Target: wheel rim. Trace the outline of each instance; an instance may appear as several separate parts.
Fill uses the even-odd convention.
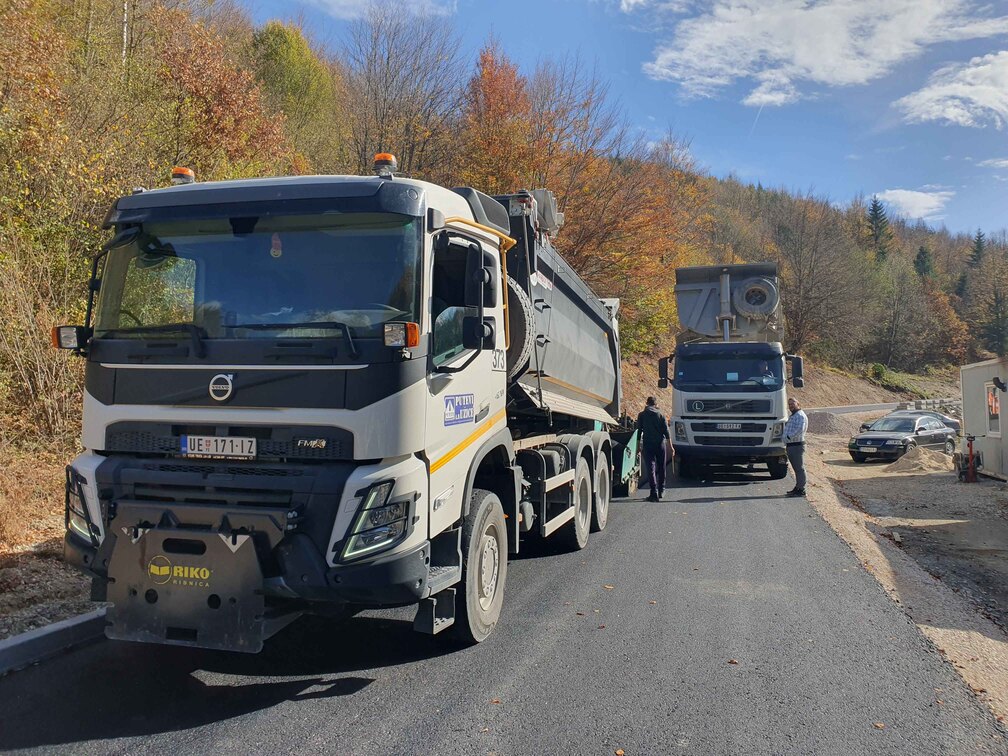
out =
[[[496,526],[490,525],[481,539],[479,575],[479,602],[482,609],[486,610],[490,608],[496,595],[500,566],[500,554]]]
[[[591,490],[590,483],[586,475],[580,482],[578,497],[579,496],[577,517],[579,529],[584,529],[588,527],[590,515],[591,503]]]
[[[604,463],[600,468],[598,478],[596,508],[596,517],[600,525],[604,524],[607,518],[607,513],[610,497],[609,471],[607,467]]]
[[[955,450],[955,443],[948,439],[945,446],[946,454],[950,455],[954,454]]]

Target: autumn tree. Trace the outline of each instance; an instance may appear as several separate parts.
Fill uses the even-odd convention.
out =
[[[461,181],[491,194],[512,192],[526,186],[531,177],[534,149],[531,139],[531,102],[526,79],[520,75],[517,68],[504,54],[496,40],[491,40],[480,52],[475,72],[466,87],[463,103],[462,132],[463,155],[459,169]]]

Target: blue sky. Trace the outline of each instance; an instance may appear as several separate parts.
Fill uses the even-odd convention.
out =
[[[841,203],[860,193],[880,195],[895,213],[959,231],[1008,228],[1008,0],[650,0],[412,0],[412,12],[437,13],[460,31],[464,49],[473,58],[492,32],[509,56],[528,71],[542,58],[574,53],[595,64],[637,128],[658,137],[669,127],[690,140],[695,157],[711,174],[799,190],[811,189]],[[365,12],[367,0],[247,0],[255,21],[301,19],[307,31],[321,43],[338,47],[349,21]]]

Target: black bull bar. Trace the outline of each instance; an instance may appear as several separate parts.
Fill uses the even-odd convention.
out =
[[[245,652],[260,652],[264,639],[298,615],[294,614],[281,624],[267,620],[263,584],[263,573],[257,549],[269,554],[285,535],[288,511],[279,507],[237,511],[214,506],[118,501],[115,531],[108,534],[116,539],[108,567],[109,580],[106,636],[112,639],[160,643]]]

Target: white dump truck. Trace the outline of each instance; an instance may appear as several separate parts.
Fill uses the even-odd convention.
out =
[[[494,198],[470,188],[451,189],[394,175],[394,157],[379,154],[374,177],[314,176],[194,184],[179,170],[180,185],[120,197],[106,218],[113,237],[95,258],[85,324],[54,329],[54,343],[86,359],[82,452],[66,469],[66,560],[93,576],[93,599],[109,602],[106,636],[118,639],[250,652],[301,613],[340,613],[364,607],[418,606],[415,629],[432,634],[449,629],[466,643],[485,640],[501,616],[508,562],[526,537],[560,536],[577,550],[606,525],[612,488],[636,479],[632,464],[613,477],[613,459],[624,451],[607,432],[621,415],[618,301],[599,300],[550,243],[564,221],[550,192],[538,189]]]
[[[714,466],[765,463],[773,480],[787,475],[787,460],[782,431],[788,414],[786,386],[789,381],[797,388],[803,385],[803,358],[785,353],[780,341],[782,329],[778,272],[775,263],[749,264],[677,268],[675,292],[681,327],[675,353],[659,362],[659,384],[661,388],[674,387],[673,412],[670,427],[675,451],[674,464],[680,478],[697,478]]]

